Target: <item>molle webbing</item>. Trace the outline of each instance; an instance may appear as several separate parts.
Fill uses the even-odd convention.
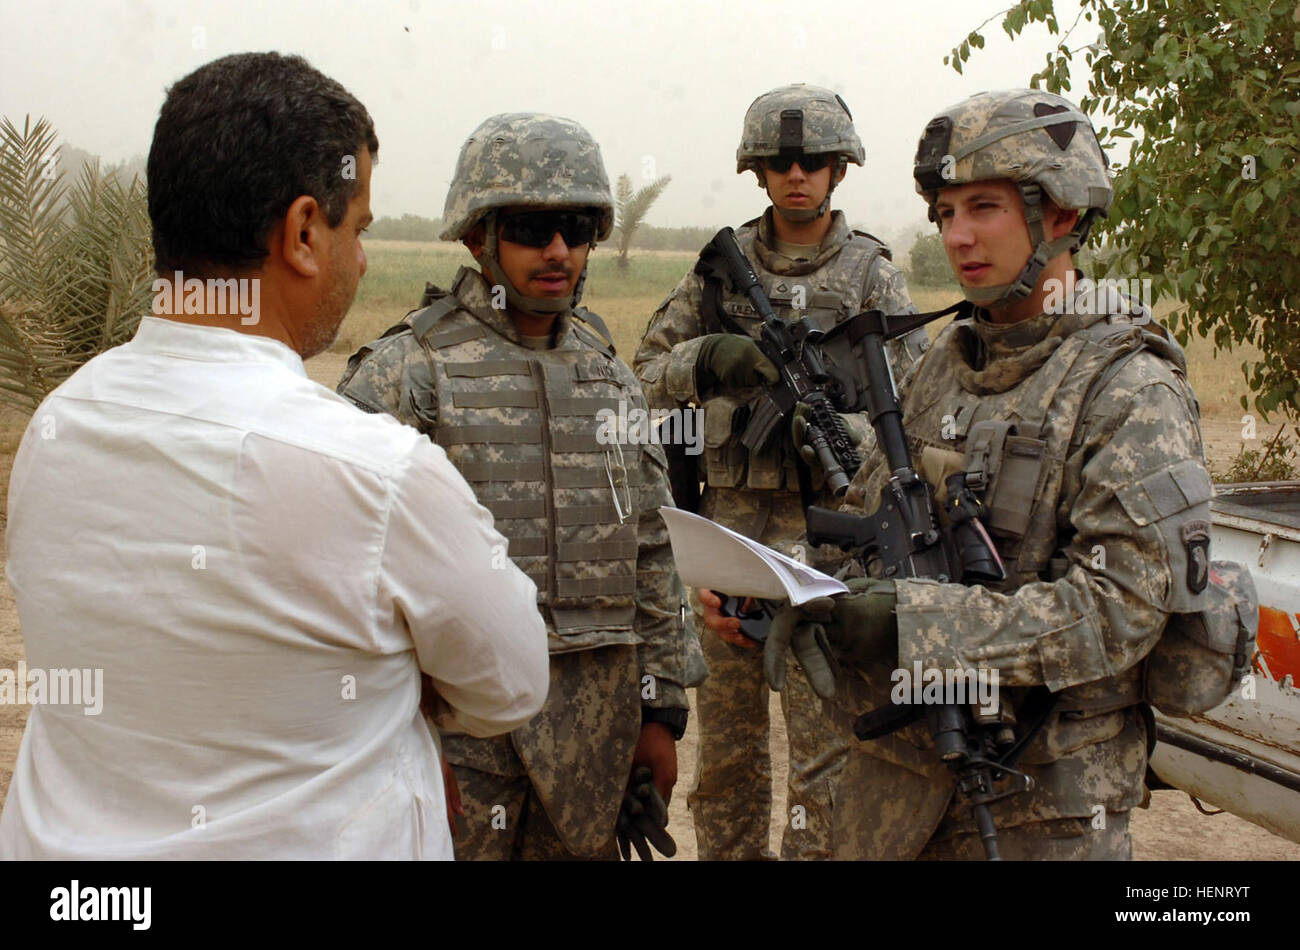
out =
[[[542,436],[540,426],[534,425],[491,425],[439,426],[437,442],[444,446],[477,443],[508,444],[542,444]]]
[[[635,398],[612,361],[587,339],[593,332],[586,329],[551,351],[523,351],[519,344],[479,323],[472,313],[458,309],[425,326],[421,343],[429,360],[437,395],[436,439],[494,517],[497,529],[509,540],[508,554],[538,588],[539,607],[556,634],[600,639],[602,629],[623,638],[634,624],[639,516],[635,503],[642,476],[640,447],[604,445],[603,409],[620,418]]]
[[[611,576],[593,578],[573,579],[560,577],[556,579],[556,592],[558,597],[583,598],[601,596],[630,596],[635,594],[638,579],[633,575]]]
[[[566,632],[584,628],[594,628],[631,627],[635,617],[635,604],[626,606],[601,608],[551,608],[549,611],[557,631]]]
[[[531,364],[526,360],[481,360],[483,361],[456,363],[450,362],[443,364],[443,370],[448,377],[481,378],[510,375],[531,376]]]
[[[621,540],[590,542],[574,542],[558,544],[556,550],[556,560],[560,562],[571,562],[589,560],[618,560],[635,558],[637,553],[637,541],[633,538],[629,540]]]
[[[594,419],[598,411],[602,409],[608,409],[617,414],[620,407],[620,400],[612,397],[560,397],[550,396],[548,401],[552,416],[590,416]]]
[[[459,408],[538,408],[538,396],[535,391],[525,390],[502,390],[482,393],[456,391],[452,397],[452,406]]]
[[[512,500],[484,499],[483,503],[492,513],[495,520],[544,518],[546,514],[546,506],[543,499]]]
[[[610,505],[572,506],[556,511],[556,523],[560,526],[597,525],[608,524],[617,524],[619,520],[615,506]]]

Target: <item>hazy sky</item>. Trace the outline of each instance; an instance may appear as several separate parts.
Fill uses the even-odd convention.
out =
[[[801,81],[828,86],[844,96],[868,152],[865,169],[851,168],[835,199],[853,221],[889,236],[924,222],[923,205],[912,189],[910,165],[921,129],[937,110],[982,89],[1024,86],[1055,43],[1040,23],[1012,45],[995,20],[983,29],[988,43],[960,77],[941,58],[974,27],[1009,6],[1009,0],[819,0],[773,3],[760,0],[646,3],[635,0],[442,2],[415,0],[384,2],[100,2],[96,0],[0,0],[0,113],[20,124],[25,113],[49,117],[66,141],[114,161],[146,153],[165,87],[206,61],[236,51],[275,50],[300,54],[359,96],[375,118],[381,160],[373,180],[372,205],[376,215],[440,214],[460,144],[484,117],[502,111],[545,111],[584,123],[601,145],[610,177],[672,174],[673,181],[648,218],[661,226],[739,224],[766,206],[751,174],[736,176],[734,158],[745,110],[755,96],[777,85]],[[1099,32],[1095,24],[1080,22],[1070,45],[1090,43]],[[1057,0],[1063,30],[1078,12],[1076,0]],[[1076,67],[1075,96],[1087,88]]]

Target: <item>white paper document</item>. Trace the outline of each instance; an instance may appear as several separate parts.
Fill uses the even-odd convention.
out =
[[[843,582],[702,517],[680,509],[664,506],[660,511],[668,527],[677,570],[685,586],[705,588],[731,595],[755,597],[799,605],[816,598],[845,592],[849,590]]]

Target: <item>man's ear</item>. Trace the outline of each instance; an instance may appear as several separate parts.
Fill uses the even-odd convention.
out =
[[[1063,209],[1052,203],[1044,209],[1050,213],[1049,221],[1050,239],[1055,239],[1063,236],[1072,231],[1077,226],[1080,216],[1078,209]]]
[[[847,162],[842,162],[837,165],[837,172],[835,178],[835,182],[837,185],[843,181],[847,173]]]
[[[485,223],[481,220],[465,235],[462,242],[475,259],[479,258],[485,247],[486,229]]]
[[[323,211],[314,197],[302,194],[291,204],[280,226],[283,230],[278,232],[279,247],[285,264],[305,277],[314,277],[318,275],[325,244],[324,232],[330,230]]]

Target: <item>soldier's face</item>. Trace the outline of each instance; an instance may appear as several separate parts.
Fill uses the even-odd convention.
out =
[[[498,223],[498,258],[502,269],[518,293],[525,296],[563,299],[572,295],[585,266],[590,249],[588,243],[578,243],[571,248],[558,230],[553,233],[548,244],[543,247],[534,247],[508,241],[501,236],[502,226]]]
[[[960,284],[966,287],[990,287],[1010,283],[1019,275],[1032,251],[1019,190],[1011,181],[998,180],[953,186],[939,190],[935,206],[945,250],[954,273]]]
[[[837,163],[833,161],[814,172],[805,172],[796,159],[786,172],[780,172],[764,164],[761,169],[770,199],[775,206],[786,209],[814,209],[819,207],[825,199],[831,187],[832,176],[837,170]]]

